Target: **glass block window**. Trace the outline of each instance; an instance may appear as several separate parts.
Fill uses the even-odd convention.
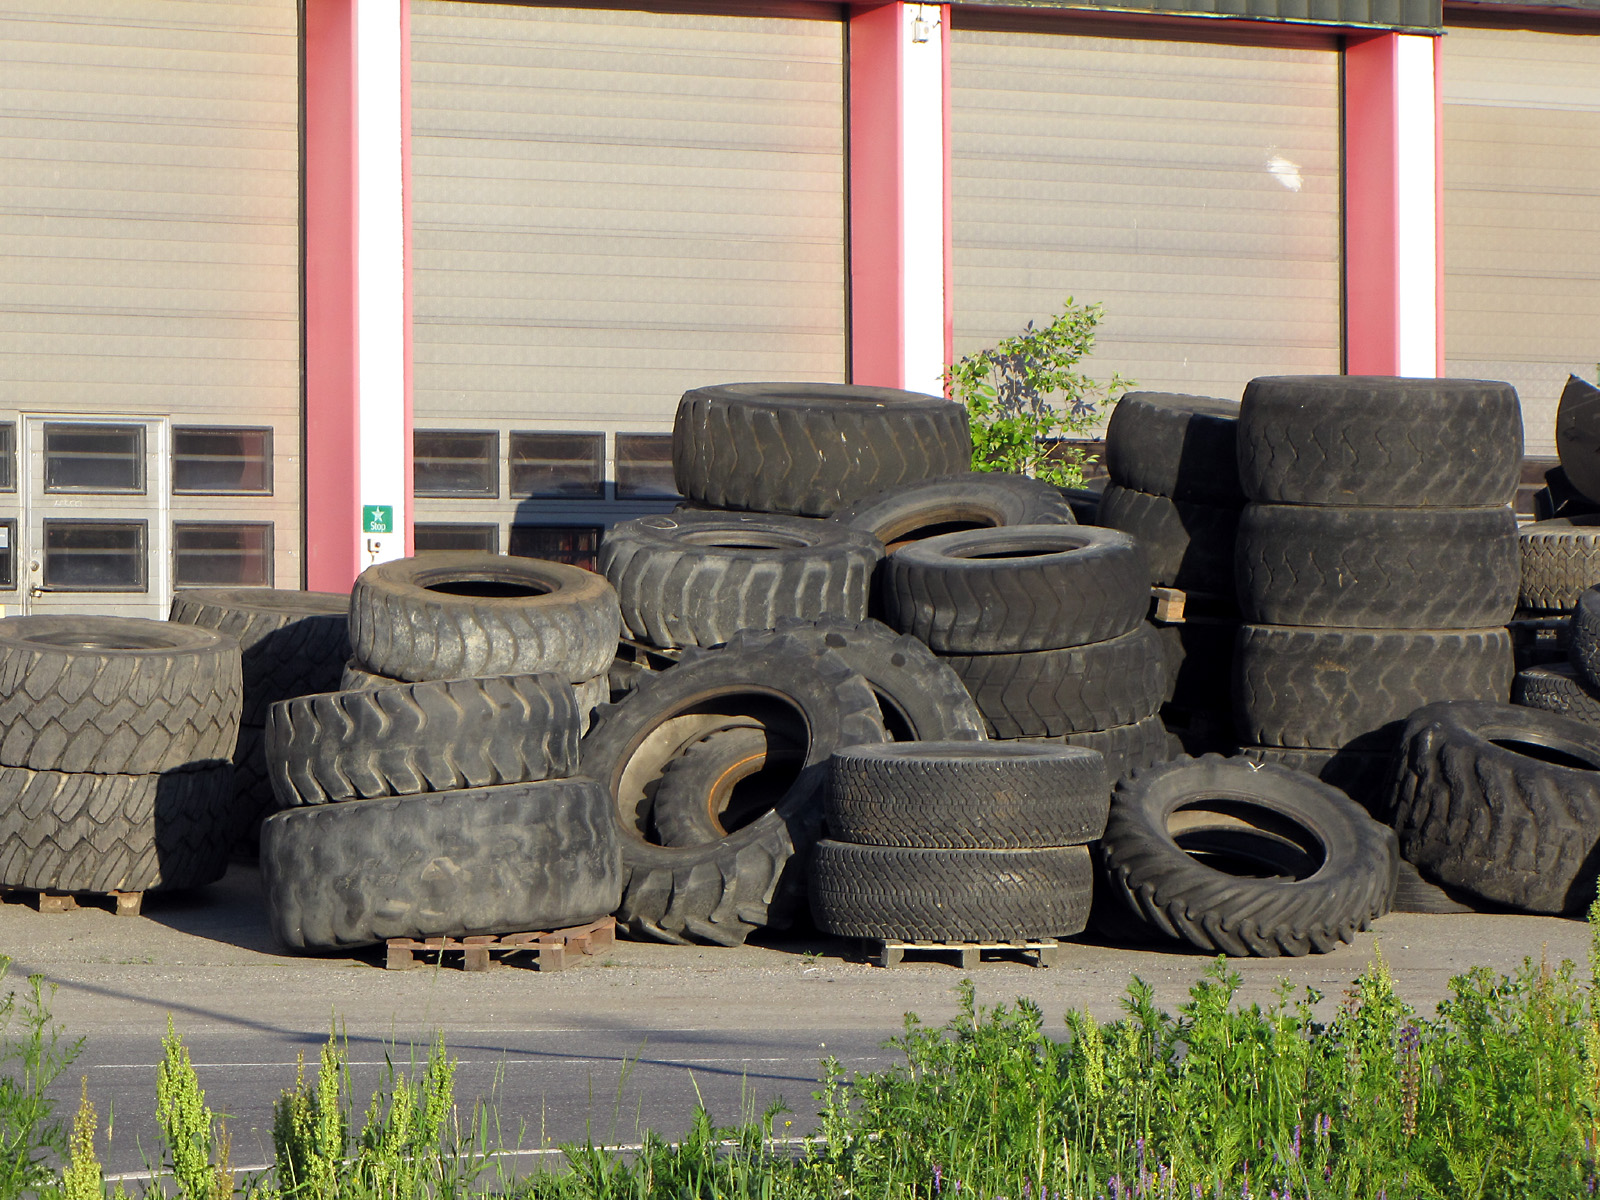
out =
[[[178,493],[228,493],[271,494],[273,486],[272,465],[272,429],[266,428],[173,427],[173,492]]]
[[[0,423],[0,492],[16,491],[15,440],[15,425],[11,423]]]
[[[499,437],[497,432],[419,430],[414,431],[414,495],[424,497],[497,497],[499,489]]]
[[[528,557],[574,565],[593,571],[597,570],[599,546],[603,531],[599,526],[548,526],[512,525],[510,532],[508,552],[514,556]]]
[[[440,523],[416,523],[414,527],[414,546],[417,553],[433,551],[477,551],[498,554],[499,526],[492,524]]]
[[[243,586],[271,587],[273,579],[273,526],[269,523],[236,524],[198,522],[175,524],[173,528],[174,587]]]
[[[668,434],[619,434],[615,437],[616,477],[616,499],[680,499],[673,475],[672,458],[672,436]]]
[[[513,432],[510,436],[510,472],[511,494],[517,497],[604,498],[604,435],[599,433],[569,433]]]
[[[143,592],[147,590],[147,526],[145,521],[113,521],[48,520],[43,521],[42,583],[45,588],[61,591]]]
[[[145,430],[143,425],[101,425],[46,423],[44,427],[44,484],[46,492],[141,493],[145,491]]]

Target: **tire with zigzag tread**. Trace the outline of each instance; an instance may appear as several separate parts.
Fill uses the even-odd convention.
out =
[[[1110,484],[1103,491],[1096,524],[1123,532],[1134,538],[1148,559],[1151,584],[1211,595],[1232,598],[1234,551],[1240,509],[1178,500]]]
[[[1519,603],[1522,607],[1550,612],[1572,610],[1587,589],[1600,584],[1600,515],[1542,520],[1522,527],[1518,531],[1521,568]]]
[[[1105,433],[1105,466],[1113,483],[1127,489],[1202,504],[1238,508],[1245,500],[1238,483],[1236,450],[1239,403],[1218,398],[1156,392],[1138,391],[1123,395],[1112,409]]]
[[[1563,662],[1526,668],[1518,672],[1513,683],[1511,702],[1517,705],[1549,711],[1594,724],[1600,724],[1600,693],[1589,684],[1572,665]]]

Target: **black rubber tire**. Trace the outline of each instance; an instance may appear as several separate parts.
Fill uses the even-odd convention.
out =
[[[235,855],[247,851],[249,861],[256,861],[260,822],[279,809],[268,769],[265,750],[265,729],[259,726],[241,725],[235,750],[232,757],[234,802],[238,811],[241,833],[234,846]]]
[[[225,874],[231,849],[241,832],[241,813],[233,798],[233,768],[224,763],[208,768],[152,774],[95,774],[0,767],[0,887],[72,892],[153,891],[195,887],[213,882]]]
[[[1062,487],[1057,489],[1070,507],[1076,523],[1086,525],[1097,525],[1101,491],[1085,487]]]
[[[1568,636],[1568,660],[1585,682],[1600,691],[1600,588],[1589,588],[1580,595],[1567,626]]]
[[[266,752],[273,788],[281,808],[563,778],[578,773],[579,720],[573,687],[552,674],[420,682],[304,697],[272,705],[266,728]]]
[[[1507,624],[1512,639],[1515,662],[1518,671],[1534,666],[1570,661],[1570,643],[1571,623],[1568,615],[1550,616],[1517,616]]]
[[[578,717],[578,730],[580,737],[589,730],[595,710],[600,706],[611,702],[612,694],[609,670],[607,673],[573,684]]]
[[[1600,724],[1600,692],[1588,684],[1570,664],[1558,663],[1524,669],[1515,675],[1511,695],[1512,704],[1556,713],[1593,724]]]
[[[1239,416],[1238,464],[1242,488],[1249,499],[1263,503],[1388,507],[1496,507],[1513,503],[1520,477],[1523,451],[1521,407],[1515,389],[1508,383],[1475,380],[1334,375],[1256,378],[1246,386]]]
[[[1391,907],[1391,912],[1441,915],[1473,912],[1479,910],[1440,886],[1424,878],[1415,865],[1401,858],[1394,901]]]
[[[1168,683],[1166,700],[1181,708],[1230,714],[1231,719],[1234,656],[1240,622],[1236,620],[1193,618],[1178,624],[1155,626],[1166,658]]]
[[[243,703],[243,724],[263,726],[269,705],[281,700],[335,690],[350,650],[348,630],[349,596],[344,594],[261,588],[187,589],[175,593],[169,616],[170,621],[214,629],[238,640],[242,653]]]
[[[1121,531],[1135,539],[1147,557],[1151,584],[1232,599],[1234,584],[1234,550],[1240,510],[1180,501],[1112,485],[1105,488],[1096,524]]]
[[[1089,748],[1101,754],[1107,765],[1108,777],[1114,782],[1130,771],[1170,760],[1180,752],[1180,748],[1157,715],[1135,723],[1087,732],[1068,734],[1059,739],[1065,745]]]
[[[785,617],[812,620],[832,616],[858,622],[865,618],[874,569],[884,550],[875,536],[833,522],[764,514],[694,512],[644,517],[616,524],[606,534],[600,549],[599,568],[617,590],[624,626],[632,638],[663,648],[720,645],[743,629],[771,630]]]
[[[1574,487],[1563,468],[1556,466],[1544,472],[1545,486],[1533,494],[1533,512],[1535,519],[1540,521],[1562,517],[1573,517],[1600,513],[1600,505]]]
[[[1156,630],[1146,622],[1127,633],[1106,641],[1061,649],[1008,654],[946,655],[943,660],[959,677],[985,719],[990,736],[998,738],[1045,737],[1133,724],[1158,712],[1167,692],[1169,680],[1167,657]]]
[[[1148,569],[1144,555],[1126,534],[1080,526],[1024,526],[953,533],[915,543],[886,558],[881,573],[886,620],[892,627],[913,635],[941,654],[1011,653],[1059,648],[1109,640],[1138,627],[1148,609]]]
[[[1085,844],[1100,837],[1104,829],[1111,785],[1103,758],[1095,751],[1060,744],[1005,742],[925,742],[862,746],[841,750],[833,756],[825,814],[830,838],[852,844],[950,849],[1016,849]]]
[[[654,796],[652,815],[658,844],[675,847],[709,844],[728,836],[742,825],[741,816],[773,808],[792,784],[799,767],[801,746],[776,736],[757,724],[731,726],[708,733],[666,764]]]
[[[1518,533],[1521,562],[1519,603],[1522,607],[1549,611],[1567,611],[1572,609],[1586,589],[1600,584],[1600,516],[1551,519],[1522,526]]]
[[[833,652],[817,654],[801,641],[769,636],[748,647],[740,634],[721,650],[686,652],[678,667],[640,676],[638,686],[620,702],[600,710],[580,749],[584,771],[600,780],[614,800],[623,849],[625,889],[617,914],[619,925],[633,936],[683,944],[695,940],[727,945],[741,944],[757,927],[784,927],[805,900],[805,853],[819,833],[827,762],[835,751],[846,746],[887,740],[876,697],[868,683]],[[744,717],[806,745],[798,778],[773,808],[714,844],[670,848],[649,841],[651,793],[666,764],[707,733],[738,721]]]
[[[1178,747],[1174,756],[1185,755],[1196,757],[1212,754],[1231,756],[1239,751],[1239,738],[1226,706],[1213,709],[1190,709],[1168,704],[1161,707],[1160,719]]]
[[[958,530],[1044,524],[1076,524],[1072,508],[1057,487],[1025,476],[1004,473],[968,472],[905,485],[854,502],[834,513],[831,519],[874,536],[892,552],[903,544]]]
[[[346,662],[341,673],[339,687],[335,690],[344,691],[358,691],[400,683],[404,681],[381,675],[368,671],[352,658]]]
[[[1516,609],[1521,574],[1516,517],[1510,508],[1340,508],[1316,506],[1251,504],[1244,509],[1238,528],[1236,564],[1237,598],[1245,620],[1259,624],[1397,629],[1468,629],[1507,624]]]
[[[571,683],[593,678],[609,669],[622,630],[616,593],[604,578],[578,567],[527,558],[472,552],[435,552],[371,566],[356,579],[351,598],[350,631],[354,657],[363,670],[408,682],[513,674],[556,673]]]
[[[1594,901],[1600,860],[1600,728],[1555,714],[1511,705],[1442,702],[1421,708],[1406,721],[1397,768],[1398,784],[1391,818],[1405,857],[1435,879],[1491,901],[1532,913],[1580,914]],[[1535,752],[1519,753],[1516,744]]]
[[[1573,375],[1569,375],[1558,404],[1555,433],[1557,453],[1566,479],[1576,491],[1593,502],[1600,501],[1600,389]]]
[[[1124,394],[1113,408],[1105,430],[1106,466],[1112,481],[1120,487],[1190,502],[1236,508],[1245,502],[1238,480],[1236,450],[1239,403],[1217,398],[1143,391]]]
[[[1211,756],[1173,761],[1124,778],[1115,786],[1106,831],[1097,848],[1111,889],[1127,908],[1163,933],[1209,951],[1238,956],[1273,957],[1331,951],[1389,911],[1396,887],[1398,855],[1393,831],[1375,821],[1339,791],[1308,776],[1271,764]],[[1198,860],[1183,843],[1203,852],[1261,859],[1266,870],[1282,870],[1273,860],[1283,851],[1299,847],[1304,861],[1300,878],[1251,878]],[[1188,827],[1174,833],[1175,818]]]
[[[137,618],[39,615],[0,619],[0,764],[40,771],[89,772],[99,774],[157,774],[230,759],[240,724],[242,678],[239,644],[229,635],[193,626]]]
[[[1316,778],[1338,789],[1369,813],[1382,820],[1391,809],[1395,774],[1394,753],[1257,746],[1240,747],[1240,754],[1247,759],[1278,765]]]
[[[673,432],[674,477],[684,499],[716,508],[825,517],[857,499],[899,486],[971,470],[971,435],[966,407],[939,397],[887,388],[815,383],[748,383],[703,387],[685,392],[678,405]]]
[[[1077,934],[1086,926],[1093,886],[1093,867],[1088,847],[1078,846],[1000,850],[958,850],[858,845],[825,839],[817,843],[812,860],[811,908],[817,927],[843,937],[946,941],[1010,941]]]
[[[1510,637],[1505,629],[1434,631],[1333,630],[1248,624],[1242,627],[1236,654],[1236,722],[1241,740],[1254,745],[1390,750],[1404,720],[1414,709],[1441,700],[1507,701],[1513,676]]]
[[[469,936],[560,929],[596,920],[615,908],[622,877],[615,825],[603,787],[582,777],[289,810],[267,819],[261,830],[261,869],[271,927],[280,942],[294,951],[359,946],[398,937]]]

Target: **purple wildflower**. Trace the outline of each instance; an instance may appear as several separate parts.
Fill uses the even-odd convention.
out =
[[[1294,1131],[1292,1146],[1292,1155],[1297,1161],[1301,1153],[1302,1137],[1302,1131],[1301,1126],[1297,1124]]]
[[[942,1171],[939,1165],[935,1164],[933,1168],[933,1188],[935,1196],[941,1194],[942,1190]]]

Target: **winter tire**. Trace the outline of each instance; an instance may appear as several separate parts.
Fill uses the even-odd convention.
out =
[[[1397,788],[1391,817],[1405,857],[1439,882],[1523,911],[1553,914],[1581,914],[1594,899],[1600,853],[1600,728],[1537,709],[1482,703],[1438,703],[1420,709],[1406,722],[1397,764]]]
[[[549,674],[433,681],[306,697],[278,703],[270,710],[266,734],[267,763],[280,808],[480,787],[565,777],[577,773],[579,722],[573,687]]]
[[[957,850],[860,845],[824,839],[817,844],[812,862],[811,907],[818,928],[843,937],[947,941],[1011,941],[1076,934],[1086,926],[1093,884],[1093,869],[1088,847],[1078,846],[1002,850]]]
[[[1085,747],[1099,752],[1105,760],[1109,777],[1113,782],[1132,770],[1167,761],[1179,753],[1178,747],[1159,717],[1153,716],[1136,723],[1087,732],[1067,734],[1061,740],[1065,745]]]
[[[270,817],[262,826],[261,865],[271,926],[279,941],[293,950],[344,948],[400,937],[470,936],[557,929],[597,920],[615,907],[622,880],[614,819],[604,789],[589,778],[575,778],[295,809]]]
[[[944,533],[976,528],[1076,523],[1071,507],[1057,487],[1029,477],[1003,473],[969,472],[909,484],[860,500],[834,513],[831,519],[874,536],[892,552],[902,545]]]
[[[1516,608],[1521,574],[1515,514],[1508,507],[1467,509],[1353,508],[1252,504],[1244,508],[1238,531],[1236,566],[1237,595],[1245,620],[1263,624],[1398,629],[1467,629],[1506,624]]]
[[[1520,477],[1523,449],[1521,406],[1514,388],[1506,383],[1476,380],[1333,375],[1258,378],[1247,384],[1241,406],[1237,457],[1242,488],[1249,499],[1265,503],[1386,507],[1499,507],[1513,502]]]
[[[239,645],[231,636],[194,626],[134,618],[42,615],[0,619],[0,764],[40,771],[92,772],[98,774],[156,774],[231,758],[240,724],[242,678]]]
[[[406,681],[552,672],[572,683],[605,673],[614,658],[622,624],[616,596],[606,579],[578,567],[532,559],[473,552],[437,552],[371,566],[356,579],[351,600],[350,628],[354,657],[365,671]]]
[[[795,517],[737,513],[681,513],[640,518],[615,525],[606,535],[600,550],[600,569],[616,589],[625,626],[631,637],[664,648],[720,645],[742,629],[771,630],[784,618],[816,619],[831,616],[857,621],[865,618],[873,570],[884,550],[874,536],[835,523]]]
[[[1234,548],[1240,509],[1190,503],[1110,485],[1104,491],[1096,524],[1121,531],[1134,538],[1148,558],[1151,584],[1176,587],[1187,591],[1231,598],[1233,593]]]
[[[1211,952],[1268,957],[1330,951],[1389,911],[1398,878],[1395,835],[1338,791],[1308,776],[1269,764],[1210,756],[1175,761],[1123,778],[1114,790],[1108,824],[1098,849],[1113,893],[1130,909],[1161,932]]]
[[[1058,648],[1109,640],[1138,627],[1148,608],[1148,569],[1144,555],[1127,535],[1115,531],[1076,526],[1017,526],[946,534],[909,545],[886,559],[882,571],[884,605],[888,623],[944,654],[1010,653]]]
[[[1120,487],[1181,500],[1237,509],[1246,499],[1238,485],[1236,450],[1239,404],[1224,399],[1155,392],[1131,392],[1118,399],[1105,429],[1106,466],[1112,480]]]
[[[1600,583],[1600,516],[1552,519],[1523,526],[1518,533],[1521,558],[1521,581],[1519,602],[1523,607],[1551,611],[1571,610],[1584,591]]]
[[[812,383],[745,383],[698,388],[685,393],[678,406],[673,433],[674,476],[680,493],[688,500],[715,508],[826,517],[853,501],[894,487],[970,470],[971,440],[966,407],[942,398],[888,388]]]
[[[1104,828],[1111,784],[1102,757],[1091,750],[1059,744],[1003,742],[918,742],[853,747],[834,753],[825,816],[831,838],[855,844],[924,848],[1002,850],[1085,844],[1101,836]]]
[[[1553,712],[1600,726],[1600,694],[1569,664],[1558,663],[1528,668],[1518,672],[1514,679],[1511,696],[1512,704]]]
[[[1556,423],[1556,446],[1561,468],[1573,488],[1591,501],[1600,501],[1600,389],[1570,374],[1558,404]]]

